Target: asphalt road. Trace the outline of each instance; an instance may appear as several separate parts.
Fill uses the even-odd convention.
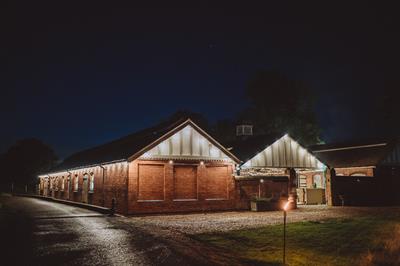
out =
[[[163,239],[152,234],[130,222],[125,222],[130,218],[116,217],[110,217],[88,210],[53,202],[27,197],[16,197],[1,195],[0,203],[1,265],[195,265],[204,264],[204,261],[197,261],[195,256],[186,256],[173,248]]]

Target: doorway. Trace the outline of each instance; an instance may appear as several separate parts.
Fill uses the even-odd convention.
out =
[[[82,202],[84,203],[88,203],[88,176],[86,173],[83,177],[82,195]]]

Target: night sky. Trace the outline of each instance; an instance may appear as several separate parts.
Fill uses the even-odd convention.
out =
[[[0,19],[2,36],[0,47],[1,63],[1,109],[0,154],[18,139],[29,137],[37,137],[52,146],[61,158],[73,152],[109,141],[155,123],[180,109],[187,109],[204,114],[211,122],[224,118],[231,118],[247,104],[243,96],[247,79],[258,69],[278,69],[289,76],[305,80],[319,97],[316,110],[323,131],[322,137],[326,142],[380,133],[369,122],[369,111],[385,80],[399,74],[400,48],[397,7],[369,5],[365,2],[337,6],[324,3],[310,5],[268,4],[261,6],[245,6],[246,1],[239,1],[243,5],[205,6],[176,8],[156,5],[145,7],[110,6],[112,1],[105,5],[95,2],[91,5],[62,6],[58,0],[42,5],[30,1],[2,8]]]

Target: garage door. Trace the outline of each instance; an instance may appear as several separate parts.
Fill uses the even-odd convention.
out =
[[[154,165],[150,164],[146,165],[144,164],[140,164],[139,167],[138,195],[138,200],[149,201],[164,200],[164,165]]]
[[[174,200],[184,200],[197,199],[197,166],[174,166]]]
[[[228,180],[229,176],[228,171],[228,166],[211,166],[206,168],[206,175],[204,179],[205,194],[205,198],[209,200],[224,199],[228,199]]]

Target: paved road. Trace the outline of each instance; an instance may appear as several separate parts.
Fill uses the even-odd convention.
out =
[[[88,210],[33,198],[4,196],[0,197],[0,221],[1,245],[0,252],[2,265],[184,265],[205,264],[192,257],[185,257],[168,245],[161,237],[159,238],[130,222],[126,222],[129,218],[110,217]]]

